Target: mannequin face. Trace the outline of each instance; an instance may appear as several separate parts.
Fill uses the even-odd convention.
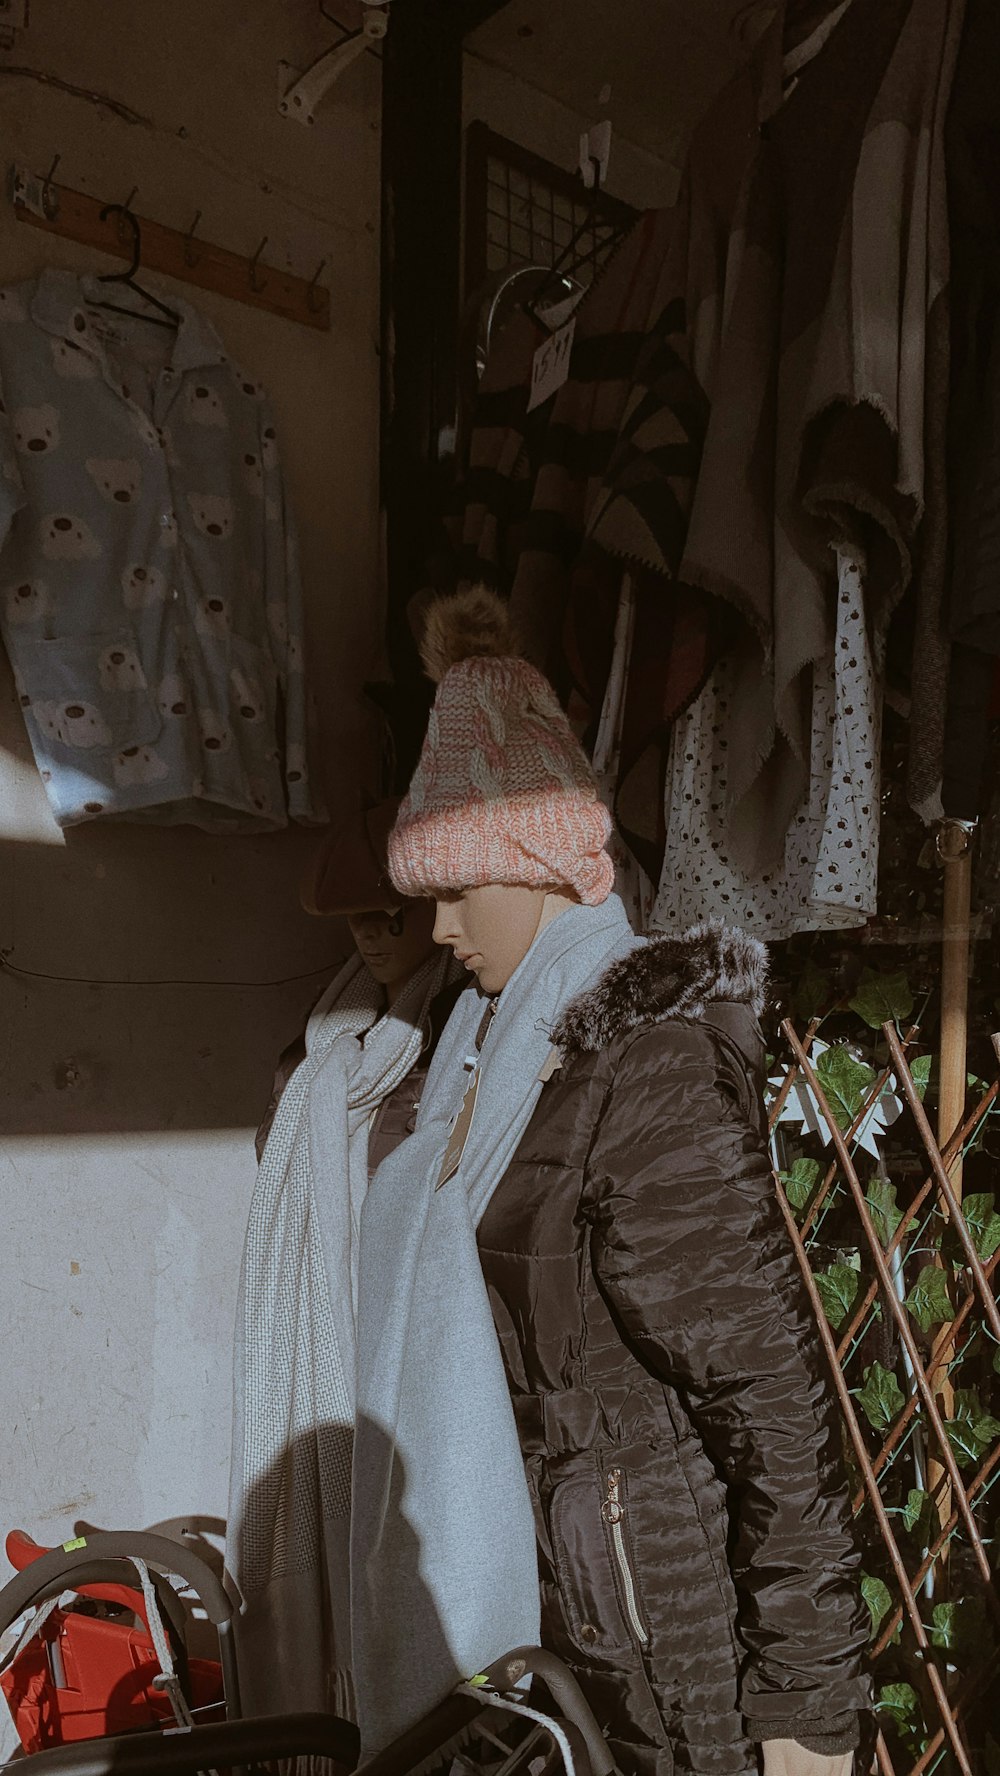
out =
[[[501,992],[529,950],[537,934],[568,905],[573,904],[573,896],[556,891],[494,883],[437,899],[433,934],[435,942],[449,946],[470,971],[477,975],[481,989],[492,996]]]
[[[432,901],[412,900],[403,903],[394,914],[378,909],[348,915],[348,922],[355,944],[374,979],[385,987],[390,1004],[433,950],[434,907]]]

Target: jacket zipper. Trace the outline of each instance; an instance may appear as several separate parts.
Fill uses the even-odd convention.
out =
[[[621,1496],[621,1469],[615,1468],[607,1472],[605,1497],[602,1506],[602,1515],[611,1532],[612,1547],[621,1580],[628,1619],[638,1641],[644,1646],[648,1643],[648,1636],[639,1611],[635,1580],[623,1531],[624,1507]]]

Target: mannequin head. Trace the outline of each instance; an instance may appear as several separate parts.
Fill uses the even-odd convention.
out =
[[[575,904],[575,897],[565,889],[529,887],[505,884],[488,884],[438,898],[433,904],[437,908],[433,928],[434,942],[449,946],[477,977],[482,990],[492,997],[502,991],[541,931],[569,905]]]
[[[385,988],[390,1007],[416,971],[432,952],[434,945],[434,904],[426,899],[404,900],[394,912],[379,908],[353,912],[348,915],[348,922],[354,942],[373,978]]]

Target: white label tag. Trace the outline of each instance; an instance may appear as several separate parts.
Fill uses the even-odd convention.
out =
[[[46,196],[45,181],[17,165],[11,172],[11,193],[13,204],[26,210],[45,221],[50,218],[51,207],[46,207]]]
[[[531,380],[527,411],[531,412],[551,396],[567,381],[577,318],[573,315],[567,323],[549,336],[536,350],[532,363]]]

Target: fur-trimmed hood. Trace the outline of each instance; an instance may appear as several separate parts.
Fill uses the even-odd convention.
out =
[[[766,1001],[768,965],[766,946],[739,929],[715,921],[695,926],[679,938],[653,938],[611,965],[597,983],[569,1005],[553,1031],[553,1042],[566,1058],[585,1053],[597,1053],[612,1041],[643,1025],[675,1018],[702,1018],[712,1002],[747,1005],[755,1018],[760,1017]]]

